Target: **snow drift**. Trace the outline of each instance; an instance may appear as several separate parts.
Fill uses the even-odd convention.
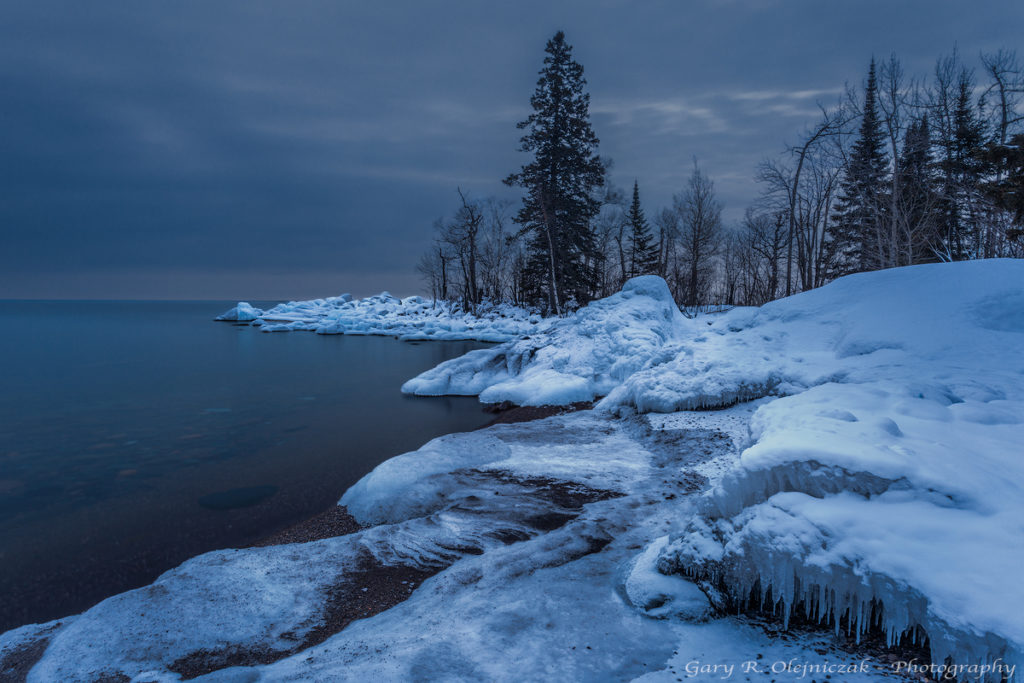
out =
[[[392,336],[407,340],[474,340],[492,342],[503,342],[526,335],[545,323],[535,311],[507,304],[482,303],[470,312],[453,303],[413,296],[400,299],[385,291],[377,295],[355,300],[350,294],[322,299],[282,303],[264,312],[243,302],[216,318],[227,321],[251,321],[265,332],[301,330],[331,334]]]
[[[769,393],[787,395],[761,406],[751,420],[750,441],[733,472],[704,497],[700,514],[671,539],[658,561],[662,571],[681,573],[724,591],[732,604],[765,601],[787,620],[794,612],[858,635],[870,628],[883,628],[891,644],[901,637],[927,636],[934,662],[1024,664],[1024,589],[1018,579],[1024,556],[1024,310],[1024,262],[1006,260],[920,266],[846,277],[826,287],[721,320],[714,333],[684,343],[678,356],[635,373],[603,402],[608,408],[667,411],[695,405],[723,405],[745,396]]]
[[[607,393],[638,370],[670,341],[692,334],[693,324],[680,313],[664,280],[655,276],[642,276],[627,281],[621,292],[592,303],[569,317],[559,320],[529,337],[492,348],[475,351],[449,361],[408,381],[402,388],[402,392],[420,395],[479,395],[481,401],[494,403],[506,401],[521,405],[561,405],[592,400]]]

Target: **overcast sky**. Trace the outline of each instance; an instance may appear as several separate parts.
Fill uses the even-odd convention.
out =
[[[6,0],[0,12],[0,298],[301,298],[388,290],[405,295],[421,289],[413,267],[430,237],[433,220],[454,209],[457,185],[477,197],[511,193],[499,180],[523,163],[515,122],[525,117],[547,38],[562,28],[586,71],[601,154],[614,159],[613,182],[626,187],[637,177],[649,216],[681,189],[695,156],[713,179],[732,221],[759,192],[751,177],[759,160],[777,153],[815,118],[816,101],[832,103],[846,81],[860,83],[870,57],[898,53],[910,73],[928,73],[936,57],[957,46],[972,65],[981,50],[1022,47],[1024,2],[861,2],[741,0],[713,2],[407,2],[215,1],[61,2]]]

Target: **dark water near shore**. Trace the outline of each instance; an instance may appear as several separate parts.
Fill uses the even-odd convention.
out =
[[[489,420],[473,398],[410,398],[399,393],[401,382],[438,363],[484,345],[471,342],[402,343],[389,338],[324,336],[303,332],[266,334],[250,327],[211,322],[230,302],[0,302],[0,631],[81,611],[108,595],[145,584],[190,556],[216,548],[245,545],[333,505],[345,489],[380,462],[442,434],[476,428]]]

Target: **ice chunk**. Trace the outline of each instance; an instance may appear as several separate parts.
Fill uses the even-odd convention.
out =
[[[215,318],[215,320],[222,321],[253,321],[259,318],[263,315],[263,311],[250,305],[248,302],[239,302],[236,306]]]

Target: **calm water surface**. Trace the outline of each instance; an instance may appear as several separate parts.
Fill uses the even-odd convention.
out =
[[[410,398],[399,393],[400,383],[433,365],[484,345],[471,342],[404,343],[389,338],[324,336],[303,332],[269,334],[247,326],[211,322],[231,302],[0,302],[0,630],[75,613],[116,592],[140,586],[189,557],[216,548],[245,545],[333,505],[345,489],[380,462],[442,434],[476,428],[489,420],[474,398]]]

